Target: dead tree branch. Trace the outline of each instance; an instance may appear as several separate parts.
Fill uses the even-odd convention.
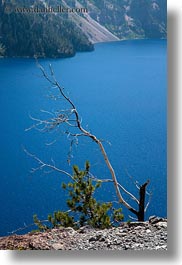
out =
[[[82,126],[82,122],[78,111],[73,101],[66,94],[64,89],[56,79],[51,65],[49,65],[50,73],[50,77],[47,73],[43,67],[37,62],[39,68],[41,71],[44,77],[50,84],[54,88],[56,88],[62,97],[69,106],[69,109],[59,111],[55,113],[50,112],[46,111],[51,117],[45,120],[37,119],[31,117],[36,123],[26,130],[29,130],[33,128],[37,128],[41,131],[47,131],[53,130],[59,127],[60,125],[65,124],[70,128],[64,133],[71,137],[77,141],[79,137],[84,136],[89,138],[97,144],[99,148],[104,159],[106,165],[111,175],[114,186],[119,203],[123,204],[126,208],[134,214],[140,219],[142,215],[141,213],[143,210],[143,216],[144,214],[145,190],[146,186],[147,186],[148,182],[147,182],[140,187],[140,199],[138,200],[134,195],[129,192],[120,184],[119,184],[114,170],[111,164],[105,149],[103,145],[102,140],[99,139],[93,134]],[[53,169],[61,173],[63,173],[72,178],[70,174],[64,171],[59,169],[54,165],[45,163],[37,157],[29,153],[30,154],[29,155],[37,161],[39,165],[39,169],[46,167]],[[123,197],[121,193],[121,190],[131,197],[131,199],[135,201],[139,206],[139,210],[134,209]],[[71,139],[70,151],[71,151],[73,143]],[[74,128],[74,132],[71,132],[71,128]]]
[[[46,163],[44,162],[39,158],[35,155],[30,153],[31,152],[28,152],[24,147],[23,149],[25,153],[36,161],[38,162],[38,167],[36,168],[32,168],[32,171],[31,172],[33,173],[39,170],[41,170],[45,168],[48,168],[63,174],[68,176],[69,177],[73,180],[75,181],[71,174],[66,171],[63,170],[55,166],[54,162],[52,160],[53,164]]]

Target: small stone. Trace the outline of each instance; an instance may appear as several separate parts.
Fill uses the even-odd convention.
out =
[[[70,233],[75,234],[76,231],[71,227],[68,227],[64,229],[66,231]]]
[[[127,250],[131,247],[129,245],[125,245],[124,248],[124,250]]]
[[[63,250],[64,248],[63,244],[59,243],[54,243],[52,246],[53,249],[56,250]]]
[[[135,227],[135,230],[142,230],[143,228],[143,227],[139,225]]]
[[[136,248],[140,247],[140,244],[139,243],[135,243],[134,245],[134,249],[136,246]]]
[[[160,250],[161,248],[161,246],[156,246],[156,250]]]
[[[149,223],[151,224],[155,224],[163,220],[162,218],[154,216],[153,216],[149,218]]]
[[[89,240],[89,242],[97,241],[97,237],[90,237]]]
[[[92,230],[92,227],[90,225],[86,225],[84,226],[79,228],[77,232],[80,233],[87,233],[87,232]]]
[[[119,236],[123,237],[127,236],[127,233],[124,233],[124,232],[119,235]]]
[[[103,238],[102,236],[99,241],[102,242],[106,241],[105,240],[104,236]]]
[[[157,217],[154,215],[149,217],[149,222],[150,222]]]
[[[162,228],[167,228],[167,222],[160,221],[162,222],[158,222],[156,225],[156,226],[160,226]]]
[[[137,237],[133,237],[131,240],[134,242],[137,242]]]

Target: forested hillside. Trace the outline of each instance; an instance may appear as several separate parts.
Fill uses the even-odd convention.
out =
[[[17,57],[15,56],[31,57],[35,56],[42,57],[65,57],[72,56],[78,51],[88,51],[93,50],[93,45],[88,39],[82,31],[70,20],[65,16],[61,15],[57,16],[54,14],[47,13],[49,14],[40,13],[42,14],[32,13],[25,13],[5,12],[6,5],[1,4],[0,11],[0,30],[1,42],[5,50],[5,55],[10,56]],[[41,7],[42,4],[39,2],[38,6]],[[13,4],[12,9],[13,11]]]
[[[106,0],[102,1],[98,0],[80,0],[78,1],[84,5],[82,6],[87,6],[91,17],[103,25],[110,31],[114,34],[121,39],[142,38],[166,38],[167,10],[167,0]]]
[[[51,0],[47,1],[41,0],[11,0],[7,1],[1,0],[0,3],[0,56],[21,57],[31,57],[35,56],[42,57],[65,57],[72,56],[78,51],[90,51],[94,49],[93,43],[105,41],[114,41],[122,39],[149,38],[166,38],[166,22],[167,18],[166,5],[166,0]],[[69,12],[15,12],[17,7],[35,8],[43,9],[60,6],[70,11]],[[82,9],[88,12],[70,12],[72,8],[78,11]]]

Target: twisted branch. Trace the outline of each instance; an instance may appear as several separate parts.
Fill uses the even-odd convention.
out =
[[[78,143],[78,137],[84,136],[88,137],[94,141],[98,146],[101,152],[107,167],[111,175],[112,179],[107,181],[113,182],[118,200],[122,204],[129,210],[133,213],[138,216],[139,212],[132,207],[123,197],[120,191],[121,190],[131,197],[131,199],[135,201],[140,207],[140,201],[132,194],[125,189],[118,181],[114,170],[111,164],[105,149],[102,143],[102,140],[99,139],[93,134],[82,126],[80,117],[76,107],[72,100],[66,95],[64,89],[55,78],[54,72],[51,65],[49,65],[50,71],[50,75],[49,77],[44,68],[37,62],[38,66],[42,73],[45,79],[50,83],[52,87],[57,88],[63,99],[69,104],[70,108],[67,110],[62,110],[55,113],[44,111],[46,113],[52,116],[52,117],[46,120],[36,119],[31,116],[32,120],[36,121],[36,124],[27,129],[27,131],[33,128],[38,128],[42,131],[48,130],[52,130],[58,127],[62,124],[67,124],[69,128],[75,128],[80,132],[72,132],[68,130],[64,133],[68,135],[68,139],[71,135]],[[41,169],[47,167],[57,171],[66,175],[72,178],[71,174],[62,170],[58,168],[54,165],[44,163],[44,162],[35,156],[26,151],[27,155],[28,154],[38,162],[39,166],[37,169],[33,169],[35,172],[38,168]],[[70,159],[70,153],[72,149],[73,142],[75,141],[71,140],[69,155],[69,161]],[[102,182],[107,182],[104,179]],[[148,208],[148,203],[145,210]],[[43,125],[42,129],[39,127]],[[147,184],[145,183],[142,187]]]

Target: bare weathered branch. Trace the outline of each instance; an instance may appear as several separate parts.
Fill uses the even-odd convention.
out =
[[[31,152],[28,152],[24,147],[23,149],[25,153],[36,161],[38,162],[39,167],[35,168],[32,169],[32,173],[33,173],[38,170],[42,170],[44,168],[49,168],[63,174],[68,176],[69,177],[73,180],[75,181],[71,174],[66,171],[63,170],[55,166],[55,163],[51,164],[43,162],[42,160],[35,155],[30,153]]]
[[[119,182],[118,185],[125,193],[131,197],[131,199],[133,199],[138,205],[139,203],[139,202],[137,198],[131,193],[124,188]]]
[[[19,227],[19,228],[10,232],[7,233],[10,234],[16,234],[16,233],[27,229],[31,227],[35,226],[35,223],[33,223],[31,224],[26,225],[25,223],[23,227]],[[48,219],[39,221],[41,223],[45,223],[50,221],[46,220]]]
[[[50,85],[58,90],[62,97],[69,106],[69,108],[65,110],[57,111],[59,112],[54,113],[47,111],[42,111],[50,116],[52,116],[45,120],[38,119],[32,118],[37,123],[26,130],[29,130],[33,128],[37,128],[42,131],[47,131],[53,130],[59,127],[60,125],[65,124],[67,125],[69,129],[65,131],[69,139],[71,136],[70,143],[70,149],[68,155],[68,162],[70,162],[71,155],[72,149],[73,144],[78,143],[78,137],[86,136],[95,142],[98,146],[104,159],[106,165],[111,175],[112,180],[104,180],[101,182],[113,182],[118,200],[122,204],[133,213],[138,217],[141,213],[141,209],[138,211],[133,208],[123,197],[121,193],[121,189],[124,192],[139,205],[139,209],[142,203],[143,208],[143,200],[141,203],[141,195],[139,200],[132,194],[123,187],[118,181],[114,170],[111,164],[105,149],[103,145],[102,140],[99,139],[93,134],[82,126],[82,121],[79,114],[77,109],[73,101],[66,94],[64,89],[55,78],[54,72],[51,65],[49,65],[50,77],[47,73],[43,67],[37,62],[38,66],[46,80],[50,83]],[[72,178],[72,176],[67,172],[58,168],[54,165],[45,163],[37,157],[29,153],[29,155],[37,161],[39,165],[39,169],[46,167],[53,169],[59,172],[67,175]],[[140,196],[142,191],[146,192],[145,191],[145,187],[148,185],[146,183],[139,188],[140,190]],[[74,128],[74,132],[71,131],[72,128]],[[137,183],[134,185],[138,186]]]
[[[137,221],[138,219],[134,217],[133,217],[130,215],[127,216],[134,221]]]
[[[126,190],[121,184],[117,182],[117,184],[125,193],[131,197],[131,199],[133,199],[138,205],[139,203],[139,202],[135,196],[131,193]],[[96,181],[99,182],[103,183],[106,182],[113,182],[113,179],[99,179],[95,177],[91,174],[90,173],[91,178]]]
[[[125,167],[125,171],[127,175],[133,183],[138,190],[140,190],[139,183],[138,181],[134,180],[134,177],[130,175],[127,169]]]

